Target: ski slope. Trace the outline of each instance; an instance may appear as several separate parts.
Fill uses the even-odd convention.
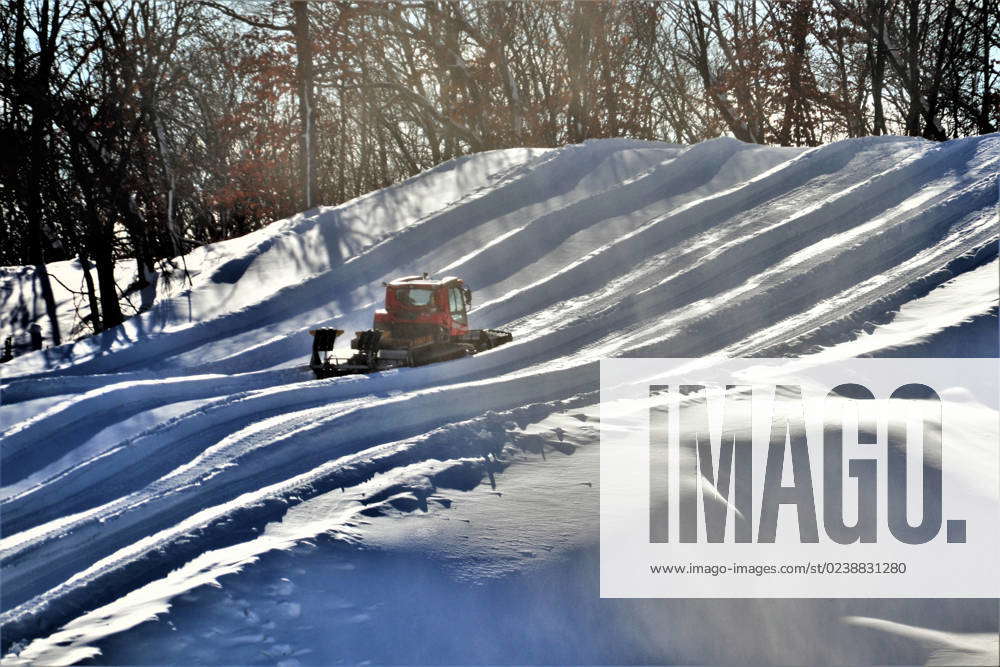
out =
[[[764,147],[722,138],[690,146],[606,139],[559,148],[494,151],[453,160],[397,185],[333,208],[317,208],[238,239],[200,248],[186,258],[191,281],[157,281],[149,309],[111,332],[19,357],[0,367],[2,648],[9,661],[70,662],[94,655],[93,642],[166,610],[170,600],[275,549],[287,549],[320,533],[362,543],[376,517],[420,510],[488,483],[521,454],[596,448],[593,421],[600,358],[618,356],[997,355],[999,135],[935,143],[897,136],[847,140],[811,149]],[[474,291],[472,326],[512,330],[515,342],[470,358],[432,366],[318,381],[306,369],[312,327],[368,328],[385,280],[422,271],[462,276]],[[38,312],[27,270],[4,269],[3,327],[14,332]],[[323,500],[322,519],[300,522],[277,536],[262,529],[304,504]],[[78,268],[68,261],[55,269],[71,285]],[[72,299],[60,291],[60,315],[68,317]]]

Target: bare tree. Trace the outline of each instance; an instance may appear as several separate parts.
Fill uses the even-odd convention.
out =
[[[727,133],[745,142],[808,145],[870,134],[909,134],[934,139],[993,132],[1000,126],[999,0],[738,0],[499,2],[480,0],[406,0],[356,3],[297,0],[108,0],[11,0],[0,7],[0,137],[15,150],[0,154],[0,264],[32,264],[53,325],[55,304],[46,263],[76,257],[83,273],[77,296],[83,321],[71,333],[54,330],[51,339],[114,327],[132,312],[133,293],[151,294],[149,283],[180,271],[173,261],[195,246],[237,236],[320,203],[338,203],[469,152],[516,146],[553,146],[606,136],[692,143]],[[116,282],[133,265],[135,280]]]

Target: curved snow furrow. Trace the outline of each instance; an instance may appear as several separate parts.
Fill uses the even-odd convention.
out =
[[[684,304],[673,300],[678,293],[688,292],[691,286],[710,283],[720,293],[741,285],[744,293],[759,289],[778,279],[788,283],[790,278],[807,275],[810,266],[817,258],[849,251],[858,240],[890,227],[922,207],[929,206],[934,199],[923,194],[926,189],[935,194],[939,185],[922,181],[920,172],[926,173],[928,166],[921,160],[869,179],[776,222],[770,222],[778,217],[775,211],[758,212],[751,209],[749,215],[763,223],[728,240],[695,246],[692,253],[682,252],[662,267],[673,273],[655,287],[640,291],[632,290],[626,300],[615,307],[631,308],[628,299],[644,303],[652,294],[662,293],[672,302],[642,306],[639,311],[669,312]],[[889,213],[871,218],[871,212],[885,210]],[[793,266],[805,267],[796,273],[790,271]],[[677,267],[675,261],[689,260]],[[821,283],[811,278],[810,283]]]
[[[674,292],[693,280],[704,282],[698,275],[707,266],[723,258],[720,268],[727,273],[725,277],[718,273],[712,277],[723,281],[714,284],[719,290],[739,283],[791,252],[816,252],[822,236],[866,222],[866,212],[858,210],[855,202],[881,198],[887,205],[906,195],[908,191],[899,187],[900,180],[909,180],[907,188],[918,189],[925,185],[913,176],[915,171],[927,171],[929,166],[911,162],[904,169],[896,168],[845,188],[837,182],[831,195],[817,205],[796,208],[789,216],[787,206],[776,206],[770,201],[757,208],[747,207],[744,212],[727,220],[725,236],[712,229],[681,244],[680,248],[663,251],[664,260],[652,263],[655,270],[670,277],[660,279],[659,288]],[[625,240],[638,250],[657,241]],[[669,313],[685,303],[670,302],[661,309]],[[756,251],[773,242],[775,246],[770,256]],[[633,295],[643,294],[650,288],[638,289],[634,286],[625,293]],[[812,237],[802,236],[800,227],[807,225],[813,233]],[[640,230],[654,236],[658,228],[652,226]],[[640,274],[644,267],[640,266],[633,274]],[[795,200],[794,191],[786,197]]]
[[[359,486],[381,473],[432,460],[450,461],[463,457],[483,458],[487,453],[498,454],[505,440],[503,424],[507,419],[541,418],[555,410],[594,403],[593,393],[564,400],[522,405],[510,411],[485,414],[460,423],[436,428],[411,439],[397,440],[329,461],[301,475],[245,493],[232,502],[205,508],[175,525],[114,553],[74,576],[68,581],[0,615],[7,644],[17,638],[42,634],[75,617],[81,610],[104,604],[119,597],[123,591],[133,590],[176,569],[176,564],[188,562],[206,551],[257,539],[267,522],[280,519],[288,506],[333,490]],[[467,470],[455,480],[454,475],[439,475],[438,485],[450,488],[472,488],[488,471],[484,466],[472,471]],[[358,511],[343,519],[342,530],[350,531]],[[388,474],[381,487],[393,484],[394,477]],[[479,473],[472,478],[467,472]]]
[[[238,453],[225,464],[208,470],[198,467],[179,475],[168,475],[140,491],[51,526],[31,531],[30,540],[17,535],[0,541],[0,556],[5,575],[5,603],[19,605],[107,555],[171,525],[201,508],[228,502],[257,487],[274,484],[308,471],[333,458],[362,451],[377,443],[415,436],[435,425],[472,418],[489,410],[508,409],[528,403],[549,401],[593,390],[593,365],[540,375],[528,374],[425,390],[398,397],[356,402],[342,413],[313,419],[278,437],[257,439],[249,432],[247,441],[235,446]],[[389,410],[393,419],[385,418]]]
[[[795,254],[843,228],[847,233],[853,225],[851,216],[840,217],[841,208],[825,206],[812,211],[808,226],[801,219],[787,229],[775,224],[764,232],[751,235],[691,267],[673,274],[657,287],[628,295],[602,310],[592,309],[574,318],[564,307],[557,310],[559,321],[549,322],[548,330],[534,337],[533,347],[545,349],[545,339],[551,340],[549,350],[562,343],[572,349],[598,346],[592,353],[607,356],[619,354],[626,347],[637,348],[630,353],[651,356],[696,356],[716,350],[837,294],[865,277],[889,271],[926,246],[935,246],[961,219],[981,220],[975,211],[991,207],[995,189],[994,178],[984,178],[948,196],[901,208],[897,216],[885,216],[879,225],[858,234],[845,234],[841,245],[827,244],[820,256],[810,253]],[[972,230],[953,244],[953,253],[965,253],[969,248],[996,241],[995,230],[990,224],[971,225]],[[955,256],[938,253],[931,270],[941,267]],[[775,246],[783,250],[776,256],[788,258],[778,263],[770,252]],[[898,184],[890,183],[890,189],[899,195]],[[662,340],[653,345],[642,340]],[[664,337],[663,327],[673,330]],[[663,315],[677,311],[677,317]],[[869,191],[866,197],[879,198]]]
[[[124,441],[115,443],[97,455],[54,473],[51,477],[0,502],[0,518],[4,534],[9,535],[73,511],[82,511],[136,488],[196,455],[227,433],[269,416],[352,400],[360,397],[420,390],[443,383],[471,382],[519,368],[523,365],[513,344],[451,364],[384,372],[373,376],[358,376],[281,385],[226,396],[173,418]]]
[[[600,237],[615,236],[614,230],[606,228],[608,219],[638,214],[655,215],[642,210],[652,206],[659,212],[672,205],[671,199],[696,190],[711,182],[729,159],[740,152],[753,149],[750,145],[733,140],[718,139],[695,145],[634,178],[624,180],[615,187],[592,194],[528,220],[496,243],[492,243],[461,257],[458,263],[450,262],[446,271],[460,275],[474,275],[482,293],[488,296],[502,286],[510,277],[561,247],[572,237],[601,223]],[[570,250],[580,250],[571,245]]]
[[[574,364],[587,364],[590,359],[619,355],[681,357],[725,353],[747,356],[804,354],[816,348],[797,337],[802,329],[817,325],[809,316],[829,312],[827,301],[837,289],[826,278],[835,278],[844,284],[871,274],[883,289],[898,285],[897,299],[910,299],[916,290],[931,288],[954,275],[955,271],[971,270],[997,255],[997,238],[991,194],[996,188],[996,178],[992,176],[975,181],[964,190],[921,209],[906,209],[908,214],[858,245],[840,248],[818,268],[805,267],[789,280],[772,280],[779,270],[754,277],[754,281],[710,297],[683,299],[689,306],[679,306],[672,315],[670,303],[622,305],[608,310],[627,314],[611,320],[607,311],[573,319],[573,324],[555,334],[573,352],[553,362],[545,349],[534,348],[520,355],[537,369],[559,369]],[[848,330],[853,309],[869,314],[879,309],[877,291],[860,298],[850,286],[841,292],[851,298],[833,304],[840,316],[826,334],[833,335],[837,324]],[[807,275],[809,285],[824,285],[822,292],[795,289]],[[885,245],[901,242],[904,247],[899,253],[885,253]],[[863,246],[866,261],[856,262],[852,253]],[[894,278],[885,278],[901,266],[909,269]],[[560,303],[559,319],[566,319],[566,312]],[[771,283],[769,288],[755,293],[762,283]],[[913,252],[910,261],[899,258]],[[631,322],[628,327],[619,327],[622,322]]]
[[[517,351],[521,341],[488,352],[448,364],[384,372],[370,376],[357,376],[284,385],[224,397],[168,420],[137,435],[112,445],[100,453],[63,470],[55,471],[51,477],[3,501],[0,505],[3,533],[9,535],[58,518],[69,512],[85,511],[136,489],[193,457],[231,432],[264,418],[290,411],[329,406],[361,397],[382,396],[417,391],[445,383],[468,383],[519,370],[526,366],[525,354]]]
[[[742,178],[753,179],[789,160],[786,153],[755,149],[723,152],[716,149],[721,165],[711,170],[695,168],[704,155],[692,150],[635,183],[649,192],[609,192],[533,223],[538,229],[525,227],[514,239],[506,239],[465,260],[469,271],[477,271],[481,261],[505,265],[504,271],[495,276],[498,280],[483,290],[488,303],[476,310],[476,316],[496,326],[513,319],[518,314],[497,309],[498,303],[516,301],[528,304],[518,312],[543,308],[546,304],[531,300],[527,295],[534,288],[551,296],[567,294],[577,277],[571,269],[584,267],[592,271],[598,268],[587,260],[607,247],[620,248],[614,241],[633,234],[640,228],[659,221],[699,200],[708,199],[733,188],[733,183]],[[616,263],[603,269],[604,282],[632,273],[635,265]],[[689,227],[670,230],[679,240],[696,231]],[[545,243],[532,243],[535,237],[545,238]],[[552,267],[560,268],[552,275]],[[656,198],[647,201],[646,195]]]
[[[697,308],[695,312],[682,312],[678,315],[644,321],[637,315],[636,335],[620,332],[592,341],[574,341],[575,352],[556,361],[545,363],[543,354],[536,358],[538,369],[564,367],[568,364],[586,364],[590,359],[611,356],[641,356],[690,357],[722,353],[728,356],[794,356],[816,352],[816,345],[801,336],[802,331],[818,326],[824,327],[824,336],[844,335],[856,330],[858,321],[891,306],[874,291],[861,297],[849,288],[840,293],[845,298],[830,308],[827,300],[820,299],[812,309],[807,308],[810,298],[804,298],[799,306],[786,309],[797,314],[785,319],[781,313],[786,304],[781,300],[780,289],[761,295],[760,300],[741,300],[736,313],[726,310],[732,300],[738,299],[735,293],[726,293]],[[883,289],[899,288],[887,298],[903,303],[953,277],[956,272],[973,270],[997,257],[997,238],[995,226],[988,210],[966,214],[973,223],[951,235],[944,248],[932,247],[918,254],[890,279],[879,273],[872,280],[879,280]],[[778,322],[772,326],[756,329],[743,323],[759,307],[772,308],[771,317],[762,319]],[[968,243],[981,242],[970,251]],[[840,317],[828,317],[832,309]],[[820,275],[816,283],[822,283],[825,276]],[[657,333],[644,335],[644,330]]]
[[[776,241],[769,236],[778,234],[786,244],[790,238],[798,247],[805,248],[826,233],[822,227],[827,221],[822,219],[810,226],[793,224],[787,231],[776,227],[767,233],[745,236],[742,244],[733,244],[723,253],[714,255],[710,261],[702,257],[674,271],[657,286],[610,301],[612,305],[604,305],[598,294],[590,304],[592,294],[576,299],[572,305],[562,301],[558,308],[548,308],[548,319],[528,316],[521,324],[544,333],[523,332],[537,346],[545,348],[545,339],[552,341],[548,347],[553,350],[564,344],[569,350],[596,344],[603,338],[613,341],[602,348],[602,355],[618,354],[629,330],[643,330],[648,335],[654,335],[672,319],[684,320],[710,309],[723,312],[733,306],[733,297],[757,288],[766,278],[766,268],[775,258],[760,255]],[[758,321],[756,317],[747,320],[746,328],[751,331]],[[665,356],[678,356],[676,351],[668,351]],[[777,314],[772,308],[767,315],[772,316]],[[670,313],[680,313],[676,318]],[[519,322],[513,328],[518,331]]]
[[[270,386],[276,383],[309,378],[308,373],[264,371],[242,375],[202,375],[116,383],[88,391],[78,398],[62,403],[0,434],[4,444],[0,466],[4,490],[0,490],[0,500],[8,498],[6,487],[61,457],[64,453],[82,444],[112,423],[120,421],[149,408],[167,403],[232,394]],[[38,442],[58,443],[45,448],[37,447]]]
[[[792,354],[817,353],[823,348],[852,340],[864,329],[890,321],[901,307],[928,294],[961,274],[979,269],[991,263],[995,265],[998,252],[997,242],[990,238],[989,231],[994,225],[985,211],[979,218],[983,221],[985,244],[967,247],[959,236],[945,248],[928,248],[911,260],[917,268],[900,265],[897,270],[872,277],[826,300],[788,320],[762,330],[749,343],[763,356],[787,356]],[[774,345],[776,327],[788,339]],[[729,350],[732,356],[745,356],[742,347]]]
[[[902,295],[908,295],[935,275],[937,284],[951,276],[953,270],[968,270],[996,254],[997,233],[993,220],[991,192],[995,190],[995,178],[988,177],[924,209],[910,210],[899,222],[865,239],[857,246],[839,248],[821,265],[800,267],[797,278],[791,273],[787,280],[777,281],[772,278],[791,269],[786,265],[714,297],[688,294],[689,307],[679,306],[672,316],[669,303],[624,304],[611,310],[620,316],[613,320],[607,311],[588,320],[583,315],[557,335],[574,352],[556,365],[615,355],[684,357],[726,352],[748,356],[766,353],[804,354],[814,347],[796,338],[812,319],[802,325],[800,312],[815,316],[810,307],[826,313],[825,302],[835,296],[839,286],[849,285],[842,292],[854,297],[835,304],[843,327],[846,313],[877,308],[877,291],[862,299],[852,292],[853,281],[873,274],[884,291],[897,284]],[[548,355],[536,348],[530,356],[523,352],[522,357],[542,364]],[[892,280],[885,278],[902,267],[908,270]],[[886,252],[886,245],[901,244],[900,252]],[[796,289],[797,284],[820,286],[821,292],[814,289]],[[915,253],[912,260],[900,259],[908,253]],[[857,261],[857,251],[865,261]],[[711,279],[700,284],[711,286]],[[928,243],[929,249],[917,252]]]
[[[873,236],[834,257],[810,267],[802,267],[799,280],[803,287],[796,289],[794,278],[760,286],[752,292],[740,289],[724,296],[714,308],[708,308],[702,316],[682,324],[679,333],[641,345],[629,356],[699,356],[737,343],[755,332],[768,330],[771,323],[780,323],[768,331],[773,341],[770,347],[795,336],[795,329],[784,321],[821,303],[851,289],[855,282],[880,273],[884,275],[919,252],[922,240],[931,234],[940,239],[946,234],[957,216],[962,216],[961,205],[950,208],[944,203],[925,214]],[[964,242],[951,246],[950,251],[940,251],[924,257],[932,263],[918,262],[897,279],[909,291],[925,276],[968,252],[968,247],[979,248],[996,243],[995,229],[988,225],[980,225],[966,234],[956,235]],[[853,310],[868,304],[856,296],[850,303],[842,304],[841,308]],[[989,188],[979,187],[979,192],[985,194]],[[893,249],[891,243],[900,243]]]
[[[138,371],[125,373],[78,376],[69,376],[65,375],[50,377],[44,376],[28,379],[2,380],[7,384],[0,384],[0,405],[20,403],[40,398],[70,394],[79,394],[120,382],[156,379],[156,375],[150,371]]]
[[[196,489],[228,467],[235,464],[256,447],[268,447],[282,441],[303,428],[303,424],[333,420],[357,406],[356,402],[333,409],[305,409],[290,413],[283,413],[239,426],[226,423],[227,428],[213,428],[207,442],[218,443],[206,448],[197,447],[193,456],[173,461],[166,468],[167,472],[154,475],[135,486],[136,490],[115,490],[106,502],[68,516],[65,510],[59,518],[24,531],[14,537],[0,541],[0,558],[5,566],[18,559],[22,549],[27,546],[33,548],[50,541],[63,539],[79,527],[95,520],[104,523],[127,517],[114,527],[129,523],[129,516],[153,500]],[[124,470],[129,476],[138,470]]]
[[[8,501],[3,507],[3,517],[8,522],[7,534],[27,528],[21,521],[32,525],[106,502],[143,485],[188,460],[220,440],[227,434],[267,417],[319,406],[331,406],[318,411],[330,414],[341,402],[360,396],[372,397],[369,390],[353,391],[352,386],[370,386],[366,380],[382,380],[383,395],[399,393],[401,389],[386,389],[393,386],[415,390],[435,384],[434,376],[418,372],[436,370],[434,366],[379,378],[354,378],[335,381],[322,381],[233,396],[173,419],[139,436],[117,444],[100,455],[78,465],[44,484]],[[476,373],[468,372],[460,377],[467,383],[469,378],[492,374],[481,369]],[[488,354],[478,359],[469,359],[453,366],[474,366],[469,362],[486,360]],[[297,415],[289,415],[291,423],[297,422]],[[45,505],[45,498],[54,499],[51,505]]]
[[[663,199],[639,208],[625,206],[599,221],[565,238],[560,244],[548,249],[546,253],[530,263],[518,262],[523,267],[503,280],[482,290],[489,301],[491,295],[498,297],[492,303],[515,294],[520,298],[526,286],[545,285],[550,293],[558,293],[563,290],[551,280],[565,275],[563,270],[550,275],[551,267],[571,268],[620,238],[625,238],[640,228],[697,200],[708,197],[733,187],[733,183],[755,177],[775,167],[801,151],[797,149],[787,153],[764,149],[752,149],[735,153],[722,164],[720,169],[705,183],[688,191],[678,191],[669,183],[660,184]],[[620,294],[632,291],[639,285],[650,280],[650,264],[660,262],[663,253],[640,260],[622,270],[622,266],[612,266],[604,278],[605,288],[589,294],[587,298],[594,299],[600,293]],[[489,320],[493,316],[504,316],[479,309],[475,311],[477,316]],[[473,255],[474,262],[467,260],[468,270],[474,271],[480,257]],[[508,249],[513,256],[520,257],[521,247]],[[560,227],[563,223],[553,219],[549,227]],[[675,229],[678,238],[685,238],[680,229]],[[611,200],[604,196],[598,203]],[[539,281],[538,275],[548,276]]]
[[[70,513],[83,512],[139,489],[193,459],[229,434],[275,416],[282,416],[291,411],[304,411],[326,405],[328,401],[319,393],[311,395],[299,383],[281,394],[274,389],[263,391],[237,393],[211,402],[195,410],[187,412],[125,440],[117,442],[91,457],[62,470],[53,471],[52,476],[29,488],[5,499],[1,504],[4,535],[14,535]],[[281,393],[286,387],[280,385],[276,390]]]
[[[780,164],[748,181],[684,204],[665,215],[637,223],[634,230],[592,251],[568,266],[557,267],[556,272],[479,307],[474,314],[488,322],[514,322],[550,308],[567,296],[584,294],[588,285],[605,284],[618,275],[627,273],[651,254],[673,254],[679,244],[683,251],[672,260],[677,261],[687,255],[689,265],[696,265],[700,255],[706,255],[725,238],[741,239],[747,231],[733,219],[765,220],[781,211],[793,212],[797,206],[784,200],[802,189],[814,196],[838,192],[847,186],[842,179],[857,180],[855,172],[845,176],[845,166],[857,157],[857,150],[841,143],[807,151]],[[858,166],[862,174],[879,172],[882,162],[876,157]],[[810,182],[831,174],[837,176],[818,193],[816,184],[809,190]],[[768,203],[780,211],[767,209]],[[887,150],[884,161],[893,154]]]

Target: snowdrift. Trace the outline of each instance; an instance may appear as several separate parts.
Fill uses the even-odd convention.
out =
[[[197,250],[186,258],[193,282],[159,285],[151,309],[102,335],[16,358],[0,367],[2,454],[0,503],[3,651],[44,662],[79,660],[94,654],[95,622],[134,616],[122,629],[164,609],[170,598],[240,566],[266,550],[284,548],[319,532],[364,540],[363,523],[382,514],[446,506],[447,489],[467,490],[489,481],[511,460],[510,449],[541,452],[595,445],[590,415],[598,399],[598,360],[610,356],[960,355],[997,356],[997,206],[1000,135],[937,143],[899,136],[848,140],[812,149],[762,147],[724,138],[689,146],[606,139],[555,149],[493,151],[452,161],[398,185],[333,208],[314,209],[244,237]],[[310,327],[368,328],[385,279],[420,272],[461,275],[474,291],[473,325],[512,330],[515,342],[470,359],[373,375],[316,381],[306,369]],[[335,492],[322,521],[265,540],[259,531],[305,501]],[[5,270],[4,326],[32,311],[29,270]],[[533,431],[525,425],[559,422],[553,430]],[[72,264],[58,268],[71,283]]]

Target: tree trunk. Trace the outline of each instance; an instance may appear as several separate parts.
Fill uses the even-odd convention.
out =
[[[312,43],[309,28],[309,16],[307,0],[294,0],[292,4],[294,12],[294,31],[297,58],[296,71],[297,86],[299,93],[299,105],[301,124],[300,147],[300,172],[303,209],[312,209],[318,202],[318,187],[315,156],[317,151],[314,94],[314,81]]]
[[[927,116],[932,119],[936,118],[938,114],[940,101],[940,91],[949,55],[950,46],[949,41],[953,32],[955,13],[955,0],[949,0],[945,16],[938,29],[938,46],[933,69],[932,80],[925,100]],[[945,140],[947,136],[936,136],[940,131],[936,123],[928,122],[925,134],[925,138]]]
[[[45,139],[48,129],[50,111],[49,106],[49,90],[51,71],[54,60],[54,45],[49,33],[50,27],[49,1],[43,0],[40,13],[38,30],[40,46],[38,69],[35,78],[32,94],[32,108],[30,130],[30,176],[27,184],[28,196],[27,208],[28,228],[28,262],[35,266],[35,275],[39,282],[50,326],[50,336],[53,345],[60,345],[61,337],[51,283],[45,264],[44,250],[43,209],[41,193],[47,148]],[[59,17],[51,17],[51,22],[55,23]]]
[[[921,106],[919,42],[918,0],[909,0],[907,4],[907,16],[908,20],[907,37],[907,59],[908,81],[907,91],[909,98],[909,105],[906,118],[906,131],[909,136],[921,136],[920,118]]]
[[[791,14],[790,37],[791,45],[787,57],[786,69],[788,80],[788,90],[785,97],[784,110],[779,137],[779,143],[784,146],[799,145],[811,143],[807,138],[807,104],[803,81],[806,52],[806,42],[810,26],[810,16],[812,12],[812,0],[798,0]]]
[[[589,67],[588,60],[590,49],[592,15],[589,3],[577,1],[573,5],[569,39],[566,45],[570,94],[567,117],[568,123],[567,131],[570,142],[579,143],[588,137],[588,129],[584,120],[588,113],[585,102],[585,90],[589,80],[587,73]]]
[[[99,333],[102,329],[100,310],[99,305],[91,272],[91,265],[85,254],[79,253],[79,260],[83,273],[87,294],[88,302],[90,310],[90,321],[94,334]]]
[[[347,134],[347,122],[346,91],[345,87],[342,83],[339,87],[339,116],[340,120],[338,128],[339,134],[339,150],[337,162],[337,171],[338,177],[337,186],[337,203],[341,203],[348,200],[346,190],[345,169],[348,157],[346,140]]]
[[[978,124],[979,134],[988,134],[997,131],[997,127],[991,121],[990,116],[993,105],[992,99],[995,94],[990,83],[992,72],[990,53],[991,49],[991,38],[992,33],[990,29],[990,12],[987,6],[992,4],[994,13],[997,8],[997,3],[984,0],[982,2],[981,24],[983,42],[982,57],[983,90],[981,108]],[[997,23],[995,18],[992,22],[995,27]],[[1000,38],[995,41],[1000,42]]]
[[[108,239],[96,239],[92,247],[98,280],[102,310],[102,329],[107,330],[119,325],[124,321],[120,306],[118,292],[114,274],[115,265],[112,250],[112,246]]]
[[[690,45],[693,50],[691,63],[697,71],[701,79],[706,94],[722,117],[727,126],[736,138],[747,143],[758,143],[747,123],[739,116],[728,102],[718,91],[709,60],[708,51],[708,30],[700,7],[697,0],[689,0],[686,9],[688,17],[691,22],[690,27],[694,43]]]
[[[869,39],[869,56],[871,63],[873,110],[873,134],[877,136],[887,134],[883,102],[883,94],[886,62],[884,41],[885,21],[885,6],[883,0],[871,0],[869,4],[869,16],[874,22],[878,35],[874,40]]]

